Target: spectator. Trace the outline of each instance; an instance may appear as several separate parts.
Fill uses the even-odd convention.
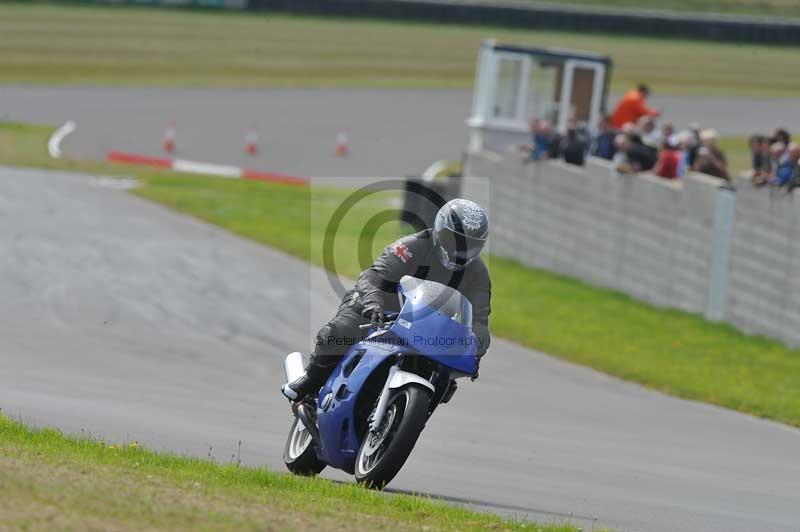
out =
[[[676,138],[670,136],[671,140],[666,141],[663,146],[654,170],[659,177],[670,179],[675,179],[681,176],[679,173],[683,155],[679,148]]]
[[[788,150],[789,154],[789,158],[793,166],[793,180],[798,177],[800,177],[800,144],[794,142],[790,144]]]
[[[700,134],[701,145],[697,151],[692,170],[714,176],[726,180],[731,180],[727,168],[727,162],[724,153],[717,145],[719,136],[715,129],[705,129]]]
[[[768,176],[770,182],[776,177],[777,170],[786,154],[786,145],[781,142],[775,142],[769,145],[769,158],[770,172]]]
[[[645,145],[650,147],[657,151],[665,139],[662,135],[662,133],[656,126],[656,122],[652,116],[645,116],[640,119],[639,124],[639,128],[643,142]]]
[[[767,138],[763,135],[752,135],[750,139],[752,170],[751,178],[753,186],[763,186],[769,182],[771,171],[769,145]]]
[[[613,174],[618,175],[616,176],[635,173],[637,171],[628,156],[628,151],[632,144],[628,135],[621,133],[616,135],[614,140],[615,154],[612,160],[613,162]]]
[[[691,168],[690,157],[691,152],[696,146],[696,141],[694,133],[688,130],[685,130],[677,135],[678,144],[681,155],[678,171],[678,176],[682,177],[686,175],[687,170]]]
[[[689,132],[692,134],[693,138],[687,154],[687,160],[689,167],[693,166],[697,153],[697,152],[701,146],[700,133],[700,124],[696,122],[689,124]]]
[[[661,112],[656,109],[647,107],[646,100],[650,93],[649,87],[641,83],[637,88],[631,90],[625,94],[612,115],[612,122],[615,127],[620,129],[627,123],[632,123],[636,124],[643,116],[659,116]]]
[[[670,123],[665,123],[662,127],[661,131],[663,140],[666,141],[675,135],[674,125]],[[674,139],[674,141],[677,142],[677,138]]]
[[[591,134],[587,127],[585,122],[580,122],[575,119],[574,116],[571,116],[568,122],[568,128],[574,128],[576,131],[580,141],[586,146],[585,154],[588,154],[591,146]]]
[[[773,133],[770,139],[771,144],[778,142],[782,143],[784,146],[788,146],[791,142],[791,136],[787,130],[783,128],[776,128]]]
[[[561,151],[562,147],[563,137],[559,132],[552,132],[552,138],[548,152],[548,158],[553,160],[558,159],[563,155]]]
[[[550,123],[546,120],[535,119],[531,121],[531,132],[533,139],[533,146],[531,152],[531,159],[535,161],[546,160],[549,156],[554,141],[554,137]]]
[[[645,145],[641,135],[633,123],[628,123],[623,126],[623,131],[630,140],[630,144],[628,156],[638,169],[635,171],[647,171],[652,169],[656,163],[658,154],[656,148]]]
[[[793,181],[797,172],[798,162],[800,159],[800,145],[796,143],[790,143],[778,163],[772,183],[776,186],[789,186]]]
[[[581,132],[574,120],[571,120],[569,129],[567,131],[566,135],[563,139],[561,145],[561,150],[565,162],[574,165],[583,166],[585,161],[585,156],[588,150],[588,145],[585,134]]]
[[[600,121],[598,127],[598,134],[595,138],[592,149],[592,155],[608,160],[612,160],[615,153],[614,141],[617,133],[608,115],[604,115]]]
[[[615,146],[616,152],[613,161],[614,172],[618,175],[634,173],[649,170],[654,166],[655,161],[647,148],[642,144],[638,134],[631,132],[627,134],[619,134],[615,139]]]
[[[653,168],[658,158],[659,147],[662,143],[661,136],[661,132],[657,129],[655,120],[650,116],[641,118],[637,130],[638,134],[632,138],[634,142],[638,142],[648,153],[650,162],[644,170],[649,170]]]
[[[794,147],[795,145],[795,150],[790,152],[790,156],[794,164],[794,172],[791,183],[789,185],[787,190],[791,192],[794,188],[800,187],[800,147],[795,142]]]

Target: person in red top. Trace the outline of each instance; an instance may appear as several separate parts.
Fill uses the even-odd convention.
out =
[[[639,119],[645,116],[659,116],[661,112],[656,109],[647,107],[646,103],[646,99],[650,93],[649,89],[645,84],[640,84],[637,88],[627,92],[617,106],[612,116],[612,123],[617,129],[621,129],[626,123],[638,123]]]
[[[654,169],[654,173],[660,177],[670,179],[675,179],[680,177],[680,168],[682,153],[678,148],[677,143],[677,139],[671,138],[665,141]]]

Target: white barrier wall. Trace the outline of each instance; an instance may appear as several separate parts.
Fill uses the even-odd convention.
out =
[[[729,321],[747,332],[764,334],[782,340],[791,345],[800,345],[800,278],[797,274],[797,268],[800,264],[800,246],[797,236],[800,219],[800,202],[796,193],[791,195],[779,190],[754,189],[747,183],[740,183],[737,189],[736,213],[731,248],[727,317]]]
[[[765,334],[800,346],[800,279],[792,276],[795,260],[800,260],[800,245],[792,239],[792,229],[800,219],[800,206],[789,196],[777,197],[764,189],[753,190],[744,185],[735,195],[720,179],[694,173],[677,182],[646,176],[613,176],[607,162],[591,158],[583,168],[559,162],[523,162],[519,155],[481,151],[468,153],[464,175],[491,178],[487,180],[465,179],[462,194],[487,206],[493,227],[490,248],[492,253],[620,291],[653,304],[703,314],[710,319],[729,321],[748,332]]]

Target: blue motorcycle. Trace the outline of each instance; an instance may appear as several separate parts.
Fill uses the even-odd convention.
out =
[[[409,456],[427,421],[438,405],[449,401],[456,389],[455,378],[474,375],[477,366],[476,339],[472,331],[472,308],[468,300],[458,291],[439,283],[406,276],[399,283],[400,313],[388,314],[383,328],[371,331],[365,339],[353,346],[336,367],[315,400],[311,398],[292,405],[294,419],[284,450],[284,462],[291,473],[308,476],[316,475],[328,465],[353,474],[358,482],[379,490],[395,477]],[[303,373],[302,354],[294,352],[286,356],[285,368],[287,383],[294,380]]]

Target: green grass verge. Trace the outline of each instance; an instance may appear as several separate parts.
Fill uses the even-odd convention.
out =
[[[489,262],[494,288],[491,327],[494,334],[552,354],[675,395],[711,403],[800,426],[800,352],[764,338],[748,336],[727,325],[709,323],[694,314],[656,308],[623,295],[540,270],[527,268],[515,262],[492,257]],[[318,265],[322,263],[321,242],[327,219],[349,192],[335,189],[320,190],[261,183],[144,172],[137,169],[93,163],[87,170],[139,176],[145,185],[135,193],[226,228],[250,238],[284,250]],[[340,273],[355,277],[362,267],[356,252],[364,223],[374,212],[393,207],[397,197],[377,195],[361,205],[358,213],[345,218],[336,236],[336,266]],[[2,160],[3,144],[44,145],[44,129],[13,126],[14,134],[0,129],[0,162],[30,165],[42,164],[40,155],[16,153],[15,159]],[[371,254],[400,231],[400,225],[390,223],[369,233],[377,233]],[[25,136],[40,137],[37,142],[8,140]],[[499,351],[488,356],[504,356]]]
[[[182,86],[275,86],[472,87],[478,46],[482,38],[493,37],[512,43],[580,49],[611,55],[616,60],[611,88],[619,92],[645,80],[659,93],[732,94],[759,96],[795,96],[800,80],[795,48],[543,31],[512,31],[507,29],[364,20],[330,19],[253,14],[135,8],[0,4],[0,83],[87,84]]]
[[[577,528],[567,525],[546,525],[505,520],[496,516],[455,507],[421,497],[401,495],[387,496],[349,484],[340,484],[318,479],[304,479],[259,468],[248,468],[152,452],[131,444],[113,444],[67,436],[56,430],[35,430],[0,415],[0,528],[10,530],[360,530],[459,530],[539,530],[543,532],[575,532]]]
[[[722,149],[726,156],[730,173],[734,176],[738,175],[745,171],[750,170],[752,166],[751,154],[750,153],[748,137],[744,136],[730,136],[726,137],[720,137],[719,146]]]

